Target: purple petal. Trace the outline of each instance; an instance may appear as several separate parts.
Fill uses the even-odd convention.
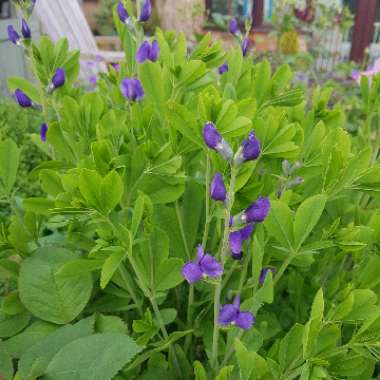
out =
[[[41,124],[40,129],[40,137],[41,141],[46,142],[46,137],[48,129],[48,127],[46,123],[42,123],[44,124]]]
[[[238,253],[236,253],[232,252],[231,255],[232,259],[238,261],[242,260],[243,256],[243,252],[242,251]]]
[[[229,32],[234,35],[239,31],[239,28],[238,23],[236,19],[232,19],[231,21],[230,19],[229,26]]]
[[[22,90],[18,89],[16,89],[14,94],[16,99],[16,100],[21,107],[26,108],[31,107],[32,105],[32,101]]]
[[[223,272],[223,270],[222,266],[212,255],[206,254],[205,254],[199,262],[199,265],[202,272],[204,274],[211,278],[216,278],[221,276]]]
[[[203,247],[200,243],[197,247],[197,263],[201,263],[200,262],[205,254]]]
[[[22,19],[22,26],[21,30],[22,34],[25,39],[30,39],[31,37],[31,32],[30,28],[25,19]]]
[[[259,279],[259,284],[262,285],[265,281],[267,275],[270,271],[273,275],[276,271],[276,269],[272,267],[266,267],[261,270],[261,271]]]
[[[220,75],[224,74],[224,73],[228,72],[229,68],[227,62],[225,62],[225,63],[220,66],[219,65],[218,71]]]
[[[122,2],[120,0],[117,5],[117,13],[119,18],[121,22],[125,23],[127,20],[129,16],[127,11]]]
[[[207,146],[212,149],[216,149],[217,145],[221,143],[222,139],[221,135],[220,134],[213,123],[211,122],[207,122],[204,126],[203,130],[203,134],[204,140]]]
[[[133,83],[135,94],[135,100],[138,101],[143,99],[144,97],[144,90],[142,86],[140,81],[136,78],[134,80],[133,78]]]
[[[227,194],[226,188],[224,184],[222,174],[218,171],[214,176],[211,183],[210,188],[210,195],[212,199],[216,201],[220,201],[224,202],[226,200]]]
[[[242,53],[244,57],[247,56],[250,46],[250,40],[248,38],[244,38],[242,42],[241,47]]]
[[[139,19],[140,22],[144,22],[148,21],[151,15],[152,11],[151,3],[150,0],[145,0],[144,4],[141,11]]]
[[[157,40],[154,40],[151,45],[151,46],[149,54],[149,58],[152,62],[156,62],[158,59],[160,51],[159,45]]]
[[[20,40],[20,36],[19,35],[12,25],[8,25],[7,29],[8,35],[9,40],[14,44],[16,45],[18,44]]]
[[[243,244],[241,233],[240,231],[234,231],[229,234],[229,247],[232,253],[236,254],[240,254],[242,250],[242,242]]]
[[[191,262],[187,262],[182,268],[182,274],[185,279],[191,284],[201,280],[202,276],[202,272],[200,267],[197,263]]]
[[[125,97],[132,100],[134,93],[133,83],[131,79],[127,78],[126,78],[124,79],[123,79],[120,85],[120,89],[124,97]]]
[[[252,313],[245,311],[241,312],[239,312],[235,320],[236,325],[241,328],[245,330],[250,329],[254,323],[255,321],[255,319]]]
[[[248,223],[255,222],[260,223],[258,222],[263,222],[269,212],[270,208],[270,202],[268,198],[264,197],[260,197],[251,206],[246,209],[244,213],[245,213],[246,221]]]
[[[254,224],[252,223],[250,224],[249,224],[245,227],[240,230],[241,238],[244,241],[250,238],[251,235],[254,229]]]
[[[235,321],[239,314],[239,308],[232,304],[227,304],[221,307],[219,314],[218,320],[218,324],[225,326],[235,322]]]
[[[242,154],[244,158],[245,161],[254,160],[258,158],[261,152],[261,146],[259,141],[255,135],[255,134],[252,130],[249,134],[248,139],[244,140],[242,144]]]
[[[63,68],[57,68],[54,75],[52,79],[52,83],[54,87],[54,88],[58,88],[64,85],[65,81],[65,72]]]
[[[148,41],[144,41],[140,46],[136,54],[136,58],[137,62],[142,63],[149,59],[149,54],[151,49]]]

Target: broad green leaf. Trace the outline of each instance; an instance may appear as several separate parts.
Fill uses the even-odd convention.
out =
[[[175,287],[183,281],[183,277],[181,273],[181,269],[183,265],[183,260],[176,258],[170,258],[165,260],[158,266],[156,276],[154,287],[155,291],[162,291],[170,289]]]
[[[4,347],[3,343],[1,341],[0,344],[0,378],[4,380],[12,380],[13,374],[14,373],[13,368],[12,358]]]
[[[217,376],[216,375],[215,380],[231,380],[231,377],[234,367],[232,364],[231,366],[227,366],[222,368],[219,372]]]
[[[15,183],[20,157],[20,151],[15,142],[11,139],[7,139],[0,142],[0,179],[2,187],[4,191],[5,195],[9,195]]]
[[[95,327],[95,331],[98,333],[121,333],[126,334],[128,329],[128,327],[126,324],[120,317],[112,315],[108,315],[98,314],[96,320]]]
[[[162,70],[160,65],[158,62],[154,63],[149,61],[139,65],[139,77],[142,83],[145,93],[146,98],[152,101],[152,102],[157,110],[161,115],[164,109],[165,93],[164,88]]]
[[[94,317],[90,317],[79,322],[73,325],[67,325],[60,328],[46,337],[41,339],[21,356],[18,368],[21,376],[23,379],[36,378],[43,374],[56,353],[63,347],[69,343],[83,337],[89,336],[93,333],[94,323]]]
[[[208,380],[207,374],[206,371],[201,362],[197,361],[195,361],[193,365],[194,367],[194,372],[195,380]]]
[[[78,185],[81,193],[85,199],[89,204],[91,206],[98,210],[102,210],[101,187],[102,182],[102,178],[97,172],[93,170],[83,169],[80,174],[79,179]]]
[[[114,252],[106,259],[102,268],[101,273],[100,285],[103,290],[108,284],[117,270],[122,261],[126,254],[126,251],[125,251],[121,249]]]
[[[68,276],[66,277],[75,276],[81,276],[93,271],[100,270],[104,264],[104,260],[88,259],[80,258],[78,259],[70,260],[58,268],[57,273],[58,276]]]
[[[134,238],[136,234],[143,216],[145,195],[140,193],[135,202],[135,205],[133,211],[131,226],[131,233],[133,238]]]
[[[92,279],[90,273],[84,274],[80,277],[70,277],[60,276],[55,273],[61,265],[70,261],[76,258],[75,254],[65,249],[47,247],[38,249],[33,255],[22,262],[20,271],[19,284],[20,299],[28,310],[41,319],[58,324],[64,324],[73,320],[83,309],[86,305],[90,297],[92,289]]]
[[[295,215],[294,226],[294,235],[295,247],[299,248],[302,244],[307,238],[317,223],[321,216],[325,206],[327,199],[325,195],[315,195],[315,196],[308,198],[299,206]]]
[[[280,201],[271,201],[271,209],[268,216],[265,221],[265,225],[270,235],[279,242],[282,246],[292,250],[293,244],[293,218],[292,213],[288,206],[284,202]]]
[[[116,171],[112,171],[105,176],[102,180],[100,188],[101,196],[101,206],[103,211],[107,214],[113,210],[117,205],[120,201],[123,195],[124,189],[123,183],[121,177]]]
[[[281,341],[279,349],[279,363],[283,371],[291,369],[298,367],[302,360],[302,342],[303,336],[304,326],[296,323]]]
[[[132,338],[120,333],[102,333],[80,338],[64,346],[53,358],[46,370],[44,379],[49,380],[67,380],[69,375],[70,379],[85,380],[94,378],[103,379],[111,379],[137,354],[141,351],[141,347],[136,344]]]
[[[0,312],[0,338],[7,338],[15,335],[25,328],[30,320],[31,316],[28,312],[24,312],[19,314],[13,315],[8,315]]]

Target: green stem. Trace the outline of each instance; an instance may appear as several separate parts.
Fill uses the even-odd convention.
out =
[[[175,205],[176,214],[179,226],[181,236],[185,250],[187,257],[190,261],[191,257],[191,256],[189,248],[187,243],[186,236],[183,224],[183,222],[179,205],[178,200],[177,202],[176,200]]]
[[[231,211],[234,201],[234,190],[237,173],[237,168],[233,166],[231,168],[231,175],[229,189],[227,199],[227,203],[225,211],[224,230],[224,234],[222,242],[221,251],[221,264],[224,271],[224,267],[226,258],[226,254],[228,250],[228,239],[230,228],[229,226],[230,222]],[[222,281],[220,278],[215,288],[214,299],[214,324],[212,346],[211,363],[211,367],[216,368],[218,364],[218,356],[219,326],[218,319],[220,308],[221,297],[222,289]]]
[[[124,282],[126,287],[132,298],[137,307],[139,313],[142,318],[143,315],[143,311],[141,306],[139,302],[135,292],[128,278],[128,275],[125,268],[123,264],[121,264],[118,269],[119,272]]]
[[[273,279],[274,284],[278,283],[278,282],[284,273],[288,266],[289,266],[296,255],[297,254],[293,252],[284,260],[275,276],[274,277],[274,281]]]

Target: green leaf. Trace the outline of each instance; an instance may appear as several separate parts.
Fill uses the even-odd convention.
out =
[[[290,370],[299,366],[302,361],[302,342],[303,336],[304,326],[296,323],[280,342],[279,353],[279,363],[284,373],[286,370]]]
[[[142,83],[145,92],[145,96],[155,105],[157,111],[162,114],[164,107],[165,95],[162,70],[160,64],[148,61],[138,66],[140,74],[139,77]]]
[[[124,190],[124,186],[122,180],[120,176],[116,171],[112,171],[105,176],[102,180],[100,188],[101,194],[101,206],[103,211],[107,214],[113,210],[117,205],[120,201],[123,195]]]
[[[131,230],[132,238],[134,238],[136,234],[141,221],[143,216],[145,199],[145,195],[140,193],[135,202],[135,205],[133,211],[131,226]]]
[[[196,361],[194,363],[194,372],[195,380],[208,380],[207,374],[205,369],[201,363],[202,362]]]
[[[183,277],[181,273],[181,269],[183,265],[183,260],[176,258],[170,258],[165,260],[158,266],[155,280],[154,289],[157,291],[162,291],[170,289],[175,287],[183,281]]]
[[[95,378],[102,379],[111,379],[142,349],[134,342],[134,340],[126,335],[118,333],[103,333],[81,338],[67,344],[57,353],[49,364],[45,373],[44,379],[49,380],[64,380],[69,379],[86,380]]]
[[[85,275],[93,271],[100,270],[104,264],[104,260],[90,259],[84,259],[80,258],[78,259],[70,260],[58,268],[56,275],[63,277],[80,276]]]
[[[128,328],[124,321],[119,317],[112,315],[107,315],[99,314],[96,319],[95,330],[98,333],[121,333],[126,334],[127,332]]]
[[[9,195],[15,183],[20,157],[20,151],[15,142],[11,139],[7,139],[0,142],[0,178],[2,186],[6,195]]]
[[[292,213],[288,206],[284,202],[280,201],[271,201],[271,209],[268,216],[265,221],[265,225],[270,235],[285,247],[292,250],[293,244],[293,220]]]
[[[299,206],[295,215],[294,226],[294,235],[295,247],[298,249],[307,238],[319,220],[321,216],[325,206],[327,199],[325,195],[315,195],[315,196],[308,198]]]
[[[19,364],[19,371],[22,378],[25,379],[36,378],[42,375],[45,371],[48,365],[57,352],[63,347],[69,343],[83,337],[89,336],[93,333],[94,321],[94,317],[90,317],[79,322],[73,325],[65,325],[46,337],[40,340],[22,355]]]
[[[106,259],[102,268],[101,273],[100,285],[103,290],[108,284],[117,270],[122,261],[126,254],[126,251],[125,251],[121,249],[114,252]]]
[[[0,338],[7,338],[15,335],[26,327],[30,320],[31,316],[28,312],[24,312],[16,315],[7,315],[3,313],[0,313]]]
[[[234,366],[230,365],[232,366],[227,366],[222,368],[219,372],[217,376],[216,375],[215,380],[231,380],[231,376],[234,368]]]
[[[8,353],[5,349],[3,344],[4,343],[0,342],[0,378],[4,380],[12,380],[13,374],[13,365],[11,356]]]
[[[76,258],[75,254],[65,249],[48,247],[38,249],[33,255],[22,262],[20,271],[19,282],[19,286],[20,298],[26,308],[36,316],[44,320],[59,324],[67,323],[73,320],[83,309],[86,305],[90,297],[92,289],[92,279],[89,273],[85,274],[80,277],[62,277],[56,274],[59,267],[63,264]]]

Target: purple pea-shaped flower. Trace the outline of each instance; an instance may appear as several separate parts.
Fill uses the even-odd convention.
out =
[[[42,123],[44,124],[41,124],[40,129],[40,137],[41,141],[46,142],[47,136],[48,127],[46,123]]]
[[[221,173],[217,172],[214,176],[211,183],[210,188],[210,195],[213,200],[218,201],[224,202],[225,201],[227,197],[227,193],[225,185],[223,181],[223,178]]]
[[[229,23],[229,32],[234,35],[235,35],[239,32],[239,28],[238,23],[236,19],[231,19]]]
[[[266,277],[269,272],[273,274],[276,272],[276,269],[272,267],[266,267],[261,270],[261,271],[259,279],[259,284],[262,285],[265,281]]]
[[[249,134],[247,139],[245,139],[241,145],[241,148],[235,160],[236,164],[240,164],[243,162],[248,161],[255,160],[260,156],[261,152],[261,145],[253,130]]]
[[[24,38],[26,39],[30,39],[31,37],[31,30],[28,24],[25,19],[22,19],[22,23],[21,32]]]
[[[159,45],[157,40],[154,40],[150,45],[148,41],[144,41],[140,46],[136,54],[136,58],[137,62],[142,63],[143,63],[148,60],[155,62],[158,60],[160,50]]]
[[[254,229],[254,225],[255,224],[251,223],[239,230],[231,232],[229,235],[229,247],[231,251],[231,255],[233,259],[240,260],[243,256],[242,248],[244,241],[248,240],[250,237]]]
[[[149,0],[145,0],[145,1],[142,8],[140,13],[139,20],[140,22],[144,22],[148,21],[151,15],[152,11],[151,1]]]
[[[197,252],[197,260],[188,262],[182,267],[182,274],[185,279],[191,284],[201,280],[202,278],[206,278],[208,277],[213,278],[217,278],[221,276],[223,272],[222,266],[213,256],[209,254],[204,252],[202,245],[198,245]]]
[[[129,14],[128,14],[127,10],[122,2],[123,1],[118,1],[117,8],[117,13],[119,18],[122,23],[126,23],[129,18]]]
[[[218,323],[223,326],[227,326],[236,325],[242,329],[247,330],[251,328],[255,322],[255,318],[251,312],[247,311],[240,311],[240,298],[241,297],[237,296],[232,304],[227,304],[223,306],[220,310],[218,319]]]
[[[144,90],[142,86],[140,81],[136,78],[126,78],[121,81],[120,89],[124,97],[128,98],[129,100],[136,101],[142,100],[144,97]]]
[[[248,54],[251,42],[250,42],[249,38],[244,38],[241,44],[241,48],[243,56],[246,57]]]
[[[8,25],[7,29],[8,37],[11,42],[16,45],[19,45],[20,43],[21,38],[17,31],[16,31],[12,25]]]
[[[228,64],[226,61],[225,63],[223,63],[220,67],[219,65],[218,71],[220,75],[222,75],[227,72],[228,72],[229,69]]]
[[[65,72],[63,68],[57,68],[52,78],[51,83],[49,87],[49,92],[51,92],[58,88],[63,86],[65,82],[66,78]]]
[[[229,160],[232,158],[233,154],[232,150],[228,143],[224,140],[213,123],[208,121],[204,126],[202,133],[205,143],[209,148],[214,150],[221,154],[224,159]]]
[[[268,214],[270,209],[270,202],[268,198],[266,197],[260,197],[246,209],[243,214],[243,220],[244,218],[246,223],[250,223],[252,222],[259,223],[264,221]]]
[[[14,93],[14,96],[16,100],[21,107],[26,108],[32,107],[32,101],[29,97],[29,96],[24,93],[21,89],[16,89]]]

